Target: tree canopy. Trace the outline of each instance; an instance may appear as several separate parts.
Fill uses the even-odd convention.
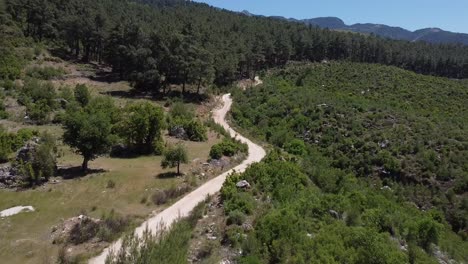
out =
[[[457,45],[438,45],[421,42],[414,43],[384,39],[375,36],[325,30],[297,23],[271,18],[253,17],[214,8],[204,4],[184,1],[143,0],[136,1],[118,0],[74,0],[65,2],[57,0],[6,0],[5,17],[23,34],[38,41],[47,40],[60,44],[71,54],[86,61],[92,60],[109,63],[120,77],[131,81],[137,89],[156,92],[164,91],[169,84],[181,84],[185,91],[187,83],[199,90],[200,86],[207,86],[213,83],[220,85],[230,84],[234,80],[247,77],[253,78],[259,71],[284,65],[289,61],[343,60],[393,65],[421,73],[456,78],[468,77],[468,47]],[[0,60],[0,73],[3,78],[14,78],[18,74],[17,67],[2,68]],[[16,61],[5,55],[1,60],[7,60],[9,65],[15,65]]]

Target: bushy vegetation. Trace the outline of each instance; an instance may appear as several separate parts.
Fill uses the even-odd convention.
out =
[[[235,93],[233,115],[235,121],[253,134],[293,154],[309,156],[317,151],[333,160],[332,166],[372,180],[379,186],[390,185],[400,195],[424,209],[436,207],[442,210],[455,232],[466,233],[468,220],[467,210],[463,205],[467,190],[468,165],[467,132],[468,114],[466,106],[468,99],[468,90],[462,82],[420,75],[395,68],[368,64],[332,63],[328,64],[296,65],[275,72],[263,86],[241,93]]]
[[[35,131],[28,129],[21,129],[14,133],[7,132],[4,128],[0,126],[0,162],[4,162],[8,161],[10,155],[20,149],[29,140],[34,136],[37,135],[37,131]]]
[[[122,247],[119,252],[115,252],[106,259],[106,263],[111,264],[164,264],[168,263],[175,264],[183,264],[187,263],[189,244],[192,233],[198,220],[204,215],[205,203],[202,203],[197,206],[188,217],[181,219],[169,228],[162,228],[154,235],[149,232],[145,233],[142,238],[135,237],[131,235],[125,238]]]
[[[148,154],[156,152],[161,155],[162,149],[158,148],[158,144],[162,146],[162,132],[166,127],[163,109],[160,107],[147,102],[144,103],[132,104],[126,106],[120,118],[120,122],[117,126],[118,133],[125,141],[127,145],[137,153],[142,154]]]
[[[85,107],[89,103],[91,99],[91,95],[89,90],[87,86],[84,84],[79,84],[75,86],[74,93],[74,99],[83,107]],[[70,97],[66,95],[65,97]]]
[[[219,159],[224,156],[231,157],[239,153],[247,153],[248,151],[248,146],[238,140],[231,138],[224,138],[223,141],[217,144],[213,145],[210,151],[210,157],[213,159]]]
[[[421,211],[409,203],[403,202],[402,198],[388,190],[375,190],[369,185],[357,179],[350,173],[331,167],[329,161],[319,153],[314,153],[314,161],[305,165],[306,171],[298,164],[274,150],[264,161],[249,168],[245,173],[229,177],[223,187],[221,192],[229,227],[226,230],[226,239],[234,247],[239,247],[243,250],[239,263],[391,263],[437,263],[432,254],[436,244],[445,252],[450,252],[452,257],[459,261],[467,261],[463,253],[467,250],[468,244],[457,237],[451,237],[454,243],[459,243],[458,249],[452,249],[450,244],[440,238],[454,234],[441,213],[435,210]],[[333,192],[322,191],[314,183],[318,174],[333,175],[341,179],[335,183]],[[254,227],[253,231],[247,231],[234,227],[241,224],[245,215],[253,219]],[[235,184],[242,179],[247,180],[252,186],[251,190],[238,189]]]
[[[49,178],[55,176],[57,168],[57,163],[56,158],[57,154],[56,139],[51,135],[47,133],[40,134],[39,140],[35,146],[28,151],[27,156],[15,161],[15,165],[18,169],[18,173],[22,176],[23,185],[27,187],[38,185],[49,180]]]
[[[66,73],[64,69],[63,68],[59,68],[48,66],[33,66],[26,69],[26,75],[29,77],[37,79],[45,80],[49,80],[56,79],[61,77]]]
[[[36,79],[29,78],[25,80],[23,87],[19,90],[18,102],[26,107],[26,112],[29,119],[31,121],[38,124],[45,124],[51,121],[51,115],[53,111],[57,109],[58,105],[56,100],[57,96],[54,86],[48,82],[43,82]]]
[[[196,119],[195,114],[193,109],[186,105],[180,102],[175,102],[172,106],[168,118],[169,128],[170,134],[177,134],[179,129],[183,130],[183,135],[175,135],[178,136],[187,137],[183,139],[186,139],[198,142],[207,141],[207,130],[203,123]]]
[[[179,186],[173,186],[167,189],[163,190],[159,190],[154,193],[151,197],[151,199],[155,205],[161,205],[166,203],[170,200],[177,198],[185,194],[191,190],[190,186],[185,184],[183,184]]]
[[[96,222],[92,219],[85,217],[80,223],[73,226],[72,230],[70,230],[70,235],[67,241],[63,242],[70,243],[76,245],[84,243],[94,238],[96,238],[100,241],[110,242],[115,239],[129,226],[131,222],[128,217],[124,217],[118,214],[111,210],[110,212],[103,215],[100,222]]]

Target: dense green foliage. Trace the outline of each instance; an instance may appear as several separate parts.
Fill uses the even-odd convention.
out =
[[[29,187],[40,184],[44,181],[48,181],[50,177],[54,177],[57,167],[56,157],[57,149],[56,144],[56,140],[51,134],[44,133],[40,136],[40,140],[30,153],[28,153],[29,157],[25,157],[28,161],[16,160],[15,162],[18,167],[19,173],[22,177],[22,180],[25,186],[29,186]]]
[[[22,87],[19,91],[18,102],[26,107],[26,113],[30,121],[39,124],[43,124],[47,123],[51,121],[51,116],[52,112],[58,108],[56,91],[52,83],[47,82],[43,82],[36,79],[29,78],[24,81],[24,85]]]
[[[114,256],[109,256],[106,260],[106,264],[164,264],[168,263],[175,264],[183,264],[187,263],[189,244],[192,233],[198,220],[204,215],[205,203],[197,205],[188,217],[181,219],[169,229],[161,229],[155,234],[147,232],[140,238],[130,235],[125,238],[120,252],[114,252]]]
[[[21,73],[21,70],[24,65],[24,58],[19,52],[14,49],[17,47],[22,45],[23,35],[21,31],[12,20],[10,15],[6,11],[6,5],[4,0],[0,1],[0,81],[5,80],[13,80],[19,77]]]
[[[424,209],[436,207],[442,210],[455,231],[462,235],[468,228],[467,188],[468,176],[468,131],[466,125],[468,121],[468,89],[462,82],[419,75],[395,68],[365,64],[333,63],[295,66],[275,72],[263,86],[241,93],[235,93],[233,116],[238,124],[263,139],[294,154],[304,154],[306,142],[310,151],[315,150],[332,159],[333,166],[363,177],[370,177],[379,186],[390,185],[399,194]]]
[[[180,102],[175,102],[172,106],[168,116],[169,130],[171,135],[173,131],[177,131],[180,127],[185,133],[185,139],[198,142],[207,141],[207,130],[205,126],[199,121],[195,117],[194,110],[190,107]]]
[[[83,84],[79,84],[75,86],[74,93],[74,99],[83,107],[84,107],[88,104],[91,99],[91,95],[89,90],[87,86]]]
[[[124,138],[128,146],[130,147],[140,154],[149,154],[154,152],[157,145],[155,142],[162,142],[162,130],[165,129],[165,122],[163,109],[150,103],[146,102],[144,103],[132,104],[127,106],[124,110],[120,118],[121,120],[117,129],[122,138]]]
[[[206,5],[186,1],[144,0],[133,1],[121,0],[76,0],[63,2],[58,0],[6,0],[6,15],[10,22],[26,36],[39,41],[49,40],[66,47],[69,53],[86,61],[91,60],[108,62],[120,76],[133,82],[138,89],[156,91],[165,90],[169,83],[182,84],[185,92],[186,83],[196,87],[208,85],[214,81],[217,85],[227,84],[241,77],[253,77],[258,71],[282,65],[291,60],[301,61],[346,60],[394,65],[423,73],[454,77],[468,77],[468,47],[456,45],[436,45],[388,40],[372,36],[324,30],[301,24],[274,19],[247,16],[210,7]],[[17,67],[4,67],[0,66],[0,73],[6,78],[16,78],[18,74]],[[11,60],[8,56],[1,59],[9,64]],[[3,68],[12,71],[3,73]]]
[[[235,139],[229,138],[224,138],[222,142],[217,144],[213,145],[210,151],[210,157],[213,159],[219,159],[224,156],[231,157],[239,153],[247,153],[248,151],[248,146],[245,144]]]
[[[69,107],[63,121],[64,130],[63,141],[71,147],[84,158],[81,170],[86,171],[88,167],[88,162],[96,158],[100,155],[108,153],[115,139],[112,133],[112,124],[113,105],[104,99],[99,98],[95,98],[89,105],[84,108],[74,107]]]
[[[7,132],[4,128],[0,126],[0,162],[6,162],[11,154],[16,151],[20,148],[29,140],[35,135],[37,135],[37,132],[29,129],[20,129],[15,133],[11,133]]]
[[[306,171],[297,164],[275,151],[268,156],[265,161],[250,167],[245,173],[229,177],[223,187],[221,192],[229,225],[226,230],[226,240],[233,247],[242,249],[242,256],[239,263],[428,263],[438,263],[432,256],[432,251],[436,245],[458,261],[466,261],[466,252],[468,244],[452,234],[449,226],[437,211],[431,210],[424,212],[405,202],[388,190],[374,190],[366,184],[357,180],[353,175],[331,167],[328,161],[318,153],[313,154],[314,161],[305,165]],[[320,175],[340,177],[333,192],[322,191],[313,184]],[[243,218],[240,212],[253,218],[254,228],[252,232],[241,228]],[[236,184],[240,179],[250,182],[253,188],[249,190],[236,188]]]

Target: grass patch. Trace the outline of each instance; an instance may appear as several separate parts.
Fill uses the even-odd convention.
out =
[[[19,214],[0,221],[0,259],[6,263],[40,263],[45,259],[53,263],[61,248],[46,239],[50,236],[51,228],[62,220],[77,216],[77,212],[85,212],[90,217],[99,218],[113,209],[116,214],[133,217],[136,222],[142,221],[149,214],[156,209],[147,202],[154,191],[159,189],[164,190],[182,184],[183,178],[157,178],[158,174],[170,172],[170,170],[164,170],[160,167],[161,157],[149,156],[130,159],[118,159],[103,157],[89,163],[91,169],[100,169],[101,172],[93,173],[86,176],[62,181],[58,184],[51,184],[31,190],[20,192],[14,192],[7,190],[0,190],[0,210],[19,205],[32,205],[37,212]],[[193,160],[207,160],[211,146],[220,141],[214,136],[210,136],[208,142],[186,142],[190,163],[182,166],[183,171],[189,171],[191,166],[197,163]],[[73,153],[67,147],[60,147],[61,156],[58,161],[60,167],[74,167],[81,164],[81,157]],[[60,127],[52,126],[39,126],[40,131],[50,131],[54,134],[61,135]],[[116,184],[113,188],[108,188],[110,180]],[[146,201],[142,202],[142,196],[146,197]]]

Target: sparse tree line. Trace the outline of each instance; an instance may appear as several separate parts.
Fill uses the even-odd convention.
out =
[[[291,60],[300,61],[344,60],[392,65],[422,73],[457,78],[468,77],[468,47],[454,45],[434,45],[382,39],[378,37],[324,30],[279,20],[245,16],[215,9],[203,4],[176,1],[78,0],[67,1],[55,0],[6,0],[2,18],[11,30],[3,33],[11,38],[11,32],[66,48],[69,54],[85,61],[93,60],[110,64],[122,79],[130,80],[138,90],[166,93],[171,84],[180,84],[185,91],[187,85],[196,90],[213,84],[226,85],[240,78],[253,77],[259,71],[283,65]],[[0,73],[2,78],[14,78],[18,73],[14,68],[4,68],[1,64],[18,65],[13,56],[7,55],[0,60]]]

